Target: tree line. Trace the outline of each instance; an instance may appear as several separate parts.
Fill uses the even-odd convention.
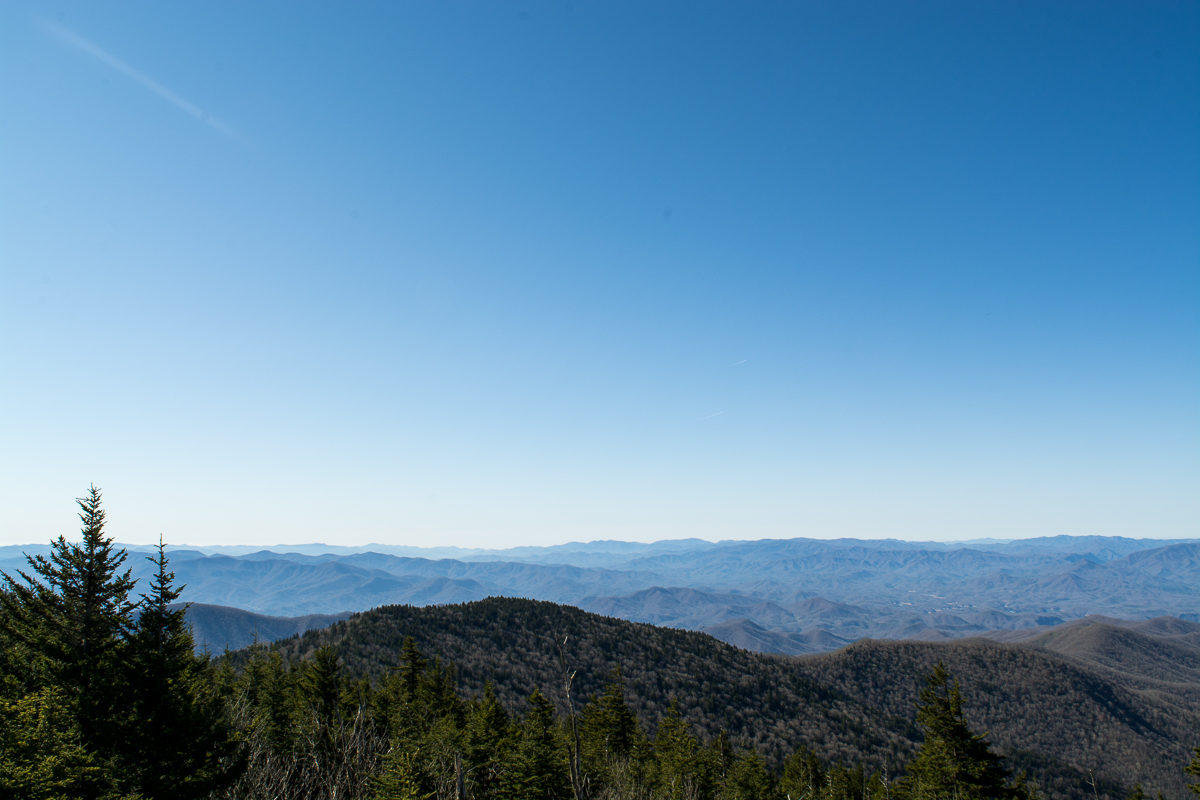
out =
[[[562,681],[530,692],[519,713],[503,705],[489,683],[475,696],[462,696],[453,664],[423,653],[411,637],[404,640],[390,667],[373,678],[351,676],[333,646],[320,647],[306,659],[285,659],[278,650],[259,643],[237,657],[197,655],[181,608],[173,605],[180,595],[160,541],[149,586],[136,600],[126,554],[107,537],[100,493],[93,487],[80,502],[81,542],[54,541],[50,557],[29,557],[29,570],[3,576],[0,613],[0,796],[16,798],[366,798],[416,800],[760,800],[928,800],[988,798],[1023,800],[1040,797],[1037,788],[1005,768],[1003,759],[965,721],[961,688],[940,663],[927,678],[916,708],[923,742],[908,764],[874,769],[863,763],[826,763],[801,742],[777,767],[753,747],[736,748],[723,730],[702,742],[674,701],[653,732],[645,727],[626,702],[627,684],[617,668],[589,698],[576,698],[569,640],[556,638]],[[1200,779],[1199,748],[1187,772]],[[1146,796],[1136,786],[1130,798]]]

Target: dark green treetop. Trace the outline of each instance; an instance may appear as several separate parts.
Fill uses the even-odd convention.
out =
[[[1185,773],[1200,780],[1200,747],[1193,748],[1193,758],[1189,765],[1184,769]],[[1198,797],[1200,797],[1200,782],[1188,784],[1189,790]]]
[[[114,549],[114,541],[104,535],[105,518],[100,490],[92,485],[86,497],[77,499],[83,524],[81,543],[69,543],[61,536],[52,544],[51,556],[26,556],[33,575],[18,570],[19,581],[1,572],[6,591],[0,595],[6,632],[44,657],[56,668],[57,679],[86,695],[80,699],[85,702],[105,656],[132,631],[135,605],[128,598],[134,586],[129,570],[118,572],[128,556],[123,549]]]
[[[160,537],[156,556],[146,558],[157,566],[150,580],[150,591],[141,595],[140,614],[123,658],[125,689],[119,748],[125,781],[145,798],[199,798],[232,782],[245,765],[239,742],[227,724],[221,699],[211,688],[213,683],[207,659],[194,655],[194,642],[185,620],[186,606],[172,608],[184,587],[175,587]]]
[[[896,796],[907,800],[979,800],[986,798],[1024,798],[1029,796],[1029,790],[1023,785],[1011,785],[1009,771],[1002,766],[1003,757],[993,752],[985,736],[974,733],[967,724],[963,711],[963,700],[958,682],[952,680],[943,663],[939,662],[926,680],[927,685],[920,693],[917,720],[925,735],[925,740],[913,761],[908,765],[905,778],[897,783]]]

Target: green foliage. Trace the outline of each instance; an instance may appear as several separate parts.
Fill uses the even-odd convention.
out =
[[[619,667],[614,667],[601,694],[594,696],[581,713],[581,737],[585,754],[590,761],[597,762],[615,758],[630,758],[638,748],[645,748],[645,738],[636,717],[630,709],[624,697],[624,681]]]
[[[533,800],[564,800],[572,796],[565,745],[556,724],[554,706],[536,689],[528,701],[529,709],[519,729],[519,743],[505,789],[506,796]]]
[[[192,637],[185,625],[185,608],[171,609],[183,588],[174,588],[174,574],[167,571],[167,560],[161,540],[156,558],[147,558],[157,566],[149,594],[143,594],[136,629],[124,650],[125,718],[118,723],[121,729],[120,754],[126,779],[146,798],[200,798],[230,782],[244,766],[237,741],[227,723],[224,704],[215,691],[208,661],[195,656]]]
[[[681,714],[677,701],[672,699],[668,712],[659,725],[654,742],[654,760],[651,771],[653,784],[665,799],[678,800],[686,797],[711,796],[714,782],[713,761],[690,731],[690,726]]]
[[[939,662],[927,679],[927,686],[920,694],[917,720],[925,735],[924,743],[907,769],[907,776],[896,786],[896,796],[905,800],[937,800],[948,797],[975,800],[982,798],[1025,798],[1028,790],[1015,787],[1009,783],[1009,772],[1001,766],[1002,757],[992,752],[986,738],[971,731],[963,715],[963,701],[958,681],[952,681],[944,665]]]
[[[373,800],[427,800],[436,796],[434,792],[423,792],[421,777],[417,763],[419,754],[405,749],[402,741],[397,738],[392,740],[391,747],[383,759],[379,774],[372,780]]]
[[[3,774],[10,795],[29,797],[201,797],[229,783],[239,766],[237,743],[227,725],[224,702],[214,694],[208,661],[195,656],[182,611],[168,608],[178,597],[161,542],[150,592],[136,605],[128,599],[134,584],[127,569],[120,571],[127,557],[104,533],[105,517],[99,490],[93,486],[78,502],[83,525],[81,543],[73,544],[60,537],[52,546],[50,557],[28,557],[30,573],[18,572],[18,579],[4,574],[4,589],[0,594],[0,642],[4,643],[3,676],[6,695],[1,708]]]
[[[93,485],[86,496],[77,500],[83,525],[81,543],[69,543],[61,536],[52,545],[50,557],[27,557],[32,575],[18,570],[18,580],[4,574],[5,593],[0,594],[0,622],[9,638],[22,644],[35,658],[34,668],[25,678],[27,684],[52,684],[63,688],[74,699],[75,719],[85,746],[91,751],[111,753],[112,740],[107,723],[117,711],[119,681],[115,673],[120,662],[117,652],[132,629],[134,605],[128,598],[133,585],[129,570],[119,571],[127,557],[124,551],[114,549],[113,539],[104,536],[105,518],[100,491]]]
[[[802,746],[785,762],[780,783],[780,792],[794,800],[854,800],[890,798],[892,791],[885,776],[879,773],[869,773],[863,764],[848,768],[840,762],[826,767],[808,747]]]
[[[609,673],[608,680],[601,693],[593,695],[580,714],[580,733],[582,761],[587,767],[587,778],[594,791],[604,791],[626,781],[644,782],[649,744],[642,728],[626,701],[624,680],[618,666]]]
[[[798,800],[802,798],[816,798],[825,781],[822,763],[816,755],[802,744],[784,763],[780,785],[781,791],[788,797]]]
[[[1193,758],[1189,765],[1184,769],[1184,773],[1200,780],[1200,747],[1193,748]],[[1189,790],[1198,797],[1200,797],[1200,782],[1188,784]]]
[[[766,800],[775,796],[775,782],[760,755],[753,750],[735,759],[725,775],[720,796],[724,800]]]
[[[14,699],[0,698],[0,796],[14,800],[52,800],[79,796],[86,793],[101,777],[96,761],[80,743],[74,710],[62,690],[54,687],[46,687]]]

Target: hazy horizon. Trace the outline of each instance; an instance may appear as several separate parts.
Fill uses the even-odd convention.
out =
[[[1200,533],[1200,75],[1194,67],[1200,7],[1192,4],[585,3],[392,4],[66,3],[3,4],[0,13],[0,176],[0,526],[0,544],[28,544],[78,530],[73,501],[93,482],[104,490],[112,535],[125,542],[357,541],[492,548],[604,539],[887,538],[944,541],[1071,534],[1180,539]]]
[[[964,546],[1009,544],[1039,539],[1054,539],[1071,535],[1004,538],[989,537],[973,539],[903,539],[892,537],[834,537],[805,536],[753,538],[733,538],[714,540],[693,537],[639,541],[623,539],[574,540],[538,545],[522,544],[498,547],[474,547],[449,544],[410,544],[398,542],[331,543],[320,541],[264,543],[200,543],[163,541],[168,551],[193,549],[204,550],[278,550],[282,548],[311,548],[326,547],[349,550],[365,550],[372,547],[439,551],[460,550],[466,553],[498,553],[512,550],[566,548],[575,545],[619,544],[652,545],[700,541],[707,544],[718,545],[730,543],[801,540],[828,541],[896,542],[910,544],[960,545]],[[1096,536],[1082,535],[1069,538],[1095,538],[1103,540],[1190,542],[1200,541],[1200,537],[1186,537],[1172,538],[1148,537]],[[119,546],[153,548],[157,543],[157,539],[149,541],[128,541],[116,536],[115,543]],[[24,542],[0,543],[0,547],[48,547],[50,542],[26,541]],[[78,540],[78,536],[63,534],[68,541]]]

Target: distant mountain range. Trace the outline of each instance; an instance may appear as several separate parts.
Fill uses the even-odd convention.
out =
[[[608,541],[495,551],[377,546],[346,548],[311,545],[250,551],[238,548],[171,549],[168,553],[185,601],[240,609],[266,617],[289,618],[344,614],[389,604],[438,605],[502,596],[549,600],[632,621],[703,631],[747,649],[790,654],[823,652],[862,638],[948,640],[995,631],[1045,627],[1095,614],[1134,620],[1168,616],[1200,621],[1200,542],[1065,536],[1005,542],[987,541],[956,545],[890,540],[776,540],[709,542],[685,539],[647,544]],[[48,546],[0,547],[0,568],[9,573],[25,567],[22,553],[46,553]],[[144,547],[129,547],[135,578],[150,574]],[[260,630],[303,630],[303,622],[263,622]]]
[[[258,614],[240,609],[199,603],[186,604],[186,619],[191,628],[197,650],[217,655],[227,649],[234,650],[246,647],[257,642],[272,642],[317,629],[324,628],[352,616],[349,612],[332,615],[313,614],[296,617],[280,617]]]

